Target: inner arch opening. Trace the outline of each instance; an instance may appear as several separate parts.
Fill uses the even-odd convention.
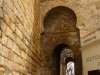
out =
[[[53,74],[51,75],[60,75],[60,70],[61,66],[59,65],[61,65],[61,61],[63,61],[63,58],[62,60],[61,55],[64,49],[67,48],[69,49],[70,47],[67,45],[63,43],[58,45],[57,45],[54,50],[52,57],[52,65],[53,63],[52,68],[52,72]],[[65,63],[66,63],[66,62],[65,61]]]
[[[71,61],[67,63],[66,68],[67,66],[66,71],[66,75],[75,75],[75,66],[74,62]]]
[[[42,46],[44,50],[46,59],[46,61],[44,65],[45,69],[44,70],[46,69],[47,73],[49,72],[50,74],[51,75],[63,75],[67,73],[61,74],[60,74],[60,70],[61,66],[60,64],[61,58],[60,60],[61,52],[62,52],[64,48],[68,48],[70,46],[72,48],[73,52],[78,52],[79,52],[79,45],[80,47],[79,41],[80,43],[79,38],[79,31],[76,27],[76,24],[77,20],[76,15],[74,11],[67,7],[61,6],[57,6],[59,7],[56,7],[52,9],[49,11],[48,12],[44,18],[43,24],[44,26],[45,31],[43,37],[43,42]],[[75,57],[76,56],[75,58],[78,58],[78,57],[77,53],[75,53]],[[65,73],[66,71],[66,65],[64,64],[65,71],[64,69]],[[76,65],[77,67],[78,65],[75,61]],[[46,75],[47,75],[47,74],[43,74]],[[78,61],[80,61],[79,59]]]

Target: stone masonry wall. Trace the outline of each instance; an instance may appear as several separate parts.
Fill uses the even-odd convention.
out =
[[[40,5],[39,4],[39,0],[0,0],[0,75],[2,75],[11,73],[11,75],[40,75],[41,62],[40,47],[40,36],[39,15],[39,9]]]
[[[100,29],[100,0],[40,0],[41,2],[41,21],[42,19],[41,24],[42,25],[44,24],[42,23],[48,11],[49,11],[53,8],[60,6],[64,6],[69,8],[73,10],[75,13],[77,17],[77,22],[76,26],[80,29],[80,37],[82,38],[88,35],[89,35],[95,31],[99,29]]]

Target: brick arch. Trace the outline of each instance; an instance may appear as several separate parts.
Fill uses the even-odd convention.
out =
[[[65,63],[67,64],[69,62],[74,62],[75,61],[74,58],[70,57],[68,57],[67,59],[66,57]]]
[[[60,6],[56,6],[50,9],[46,12],[44,18],[43,16],[43,20],[45,20],[45,18],[51,13],[49,12],[53,12],[51,11],[55,9],[63,8],[66,10],[64,11],[68,10],[72,11],[75,15],[77,18],[77,16],[76,12],[72,9],[66,6],[62,6],[64,5]],[[45,21],[43,21],[43,22],[44,22]]]
[[[43,20],[43,23],[45,30],[47,29],[45,28],[45,22],[48,20],[48,18],[52,17],[52,16],[57,16],[58,17],[58,16],[61,16],[62,17],[60,14],[64,14],[63,17],[64,18],[64,15],[66,17],[72,15],[71,19],[74,19],[75,21],[76,22],[75,25],[76,25],[77,22],[77,16],[76,16],[76,13],[71,9],[67,7],[64,6],[58,6],[51,9],[51,10],[48,11],[46,14]],[[61,13],[62,11],[63,13]],[[68,15],[67,14],[68,14]],[[67,15],[67,16],[66,15]],[[53,18],[52,18],[53,19]],[[61,20],[60,20],[61,21]],[[66,21],[67,21],[67,20]]]
[[[63,43],[59,44],[54,48],[52,55],[52,69],[51,73],[53,73],[50,75],[60,75],[60,62],[61,52],[62,52],[64,48],[68,47],[70,47]]]
[[[66,61],[71,61],[71,58],[75,59],[74,58],[74,54],[73,50],[69,47],[65,47],[67,48],[64,48],[61,54],[60,63],[60,67],[61,67],[60,71],[60,75],[66,75]]]
[[[66,65],[65,63],[66,67],[67,71],[68,70],[68,66],[67,68],[68,63],[73,62],[74,66],[74,74],[77,75],[75,72],[75,65],[74,58],[70,57],[69,56],[66,60]],[[69,71],[65,72],[68,73],[68,72]]]
[[[50,9],[52,10],[48,12],[46,17],[45,18],[44,23],[46,27],[45,26],[45,31],[43,37],[43,42],[42,46],[45,51],[46,55],[46,61],[45,65],[47,72],[47,74],[50,73],[50,75],[59,75],[61,74],[56,72],[60,70],[58,69],[60,68],[54,68],[57,66],[55,65],[58,64],[58,67],[60,66],[59,63],[55,62],[54,62],[55,64],[51,63],[53,62],[52,59],[52,55],[55,47],[59,44],[63,43],[70,46],[75,54],[75,58],[77,59],[81,54],[79,52],[80,43],[79,38],[79,32],[77,28],[76,27],[76,23],[77,19],[75,14],[74,11],[64,6],[60,6],[56,7],[52,9]],[[77,69],[77,72],[79,72],[79,68],[82,68],[80,67],[75,68]],[[60,52],[58,52],[58,59],[60,55]],[[78,67],[78,64],[76,60],[77,65]],[[55,67],[52,67],[53,64]],[[81,75],[81,73],[77,74],[80,75]],[[79,62],[82,60],[78,60]],[[56,50],[55,54],[57,52]],[[54,56],[53,60],[55,58]],[[63,26],[64,24],[64,28]],[[46,75],[45,73],[44,75]],[[66,28],[68,29],[65,29]],[[60,59],[59,60],[60,62]],[[57,74],[54,74],[55,73]]]
[[[45,18],[48,12],[54,8],[62,6],[70,9],[74,11],[77,17],[77,22],[76,27],[79,25],[81,25],[81,21],[80,21],[82,17],[82,15],[81,17],[79,11],[82,11],[82,8],[81,10],[77,9],[77,6],[73,4],[73,0],[72,2],[68,2],[68,3],[64,1],[43,1],[45,2],[41,2],[41,21],[42,31],[44,31],[43,27],[44,29],[43,25],[43,21]],[[80,6],[80,8],[81,8],[81,7]]]

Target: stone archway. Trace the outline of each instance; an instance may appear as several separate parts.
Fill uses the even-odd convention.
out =
[[[59,59],[61,51],[62,49],[66,47],[66,45],[67,45],[71,47],[73,51],[76,64],[76,69],[77,75],[81,75],[82,71],[81,73],[82,69],[81,60],[81,54],[79,50],[80,44],[79,30],[76,27],[77,18],[74,12],[74,11],[69,8],[62,6],[58,6],[60,7],[56,7],[50,10],[45,17],[44,22],[43,21],[45,31],[43,36],[42,37],[42,48],[45,52],[45,56],[46,60],[45,62],[44,69],[45,73],[42,75],[60,75],[60,71],[59,70],[61,69],[58,69],[60,65],[60,64],[60,59]],[[66,44],[64,45],[60,48],[58,47],[58,45],[62,44],[62,43]],[[54,58],[58,59],[57,61],[59,62],[59,63],[53,61],[56,61],[54,60],[53,60]],[[59,48],[59,50],[55,50],[56,46],[57,47]],[[55,53],[56,56],[54,57],[51,56],[54,55],[53,53]],[[59,64],[58,66],[57,64],[58,64]]]
[[[62,50],[60,57],[61,57],[60,60],[60,75],[66,75],[66,64],[70,61],[74,60],[74,55],[73,50],[69,47],[68,46],[63,49]]]
[[[75,75],[75,64],[74,66],[75,63],[71,61],[69,61],[66,66],[66,75]]]
[[[64,49],[68,47],[66,44],[63,43],[58,45],[54,48],[52,55],[52,72],[51,70],[52,74],[50,75],[64,75],[62,73],[64,72],[61,70],[65,68],[65,65],[64,64],[67,63],[63,60],[65,59],[67,55],[64,53],[66,51]],[[64,67],[62,66],[64,65]]]

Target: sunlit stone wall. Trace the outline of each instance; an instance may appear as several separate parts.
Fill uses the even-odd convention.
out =
[[[40,75],[41,60],[40,49],[40,34],[39,17],[39,9],[40,5],[39,4],[39,0],[0,0],[0,75],[7,75],[5,74],[14,75]]]

